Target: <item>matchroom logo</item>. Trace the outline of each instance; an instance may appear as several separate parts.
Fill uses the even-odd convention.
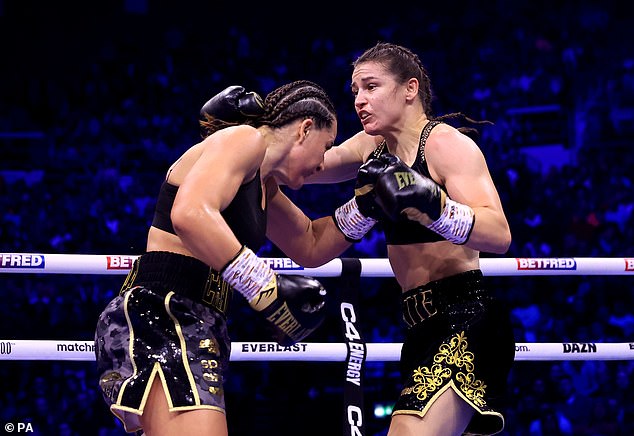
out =
[[[87,352],[94,353],[95,351],[95,344],[91,342],[86,342],[82,343],[76,342],[71,343],[56,343],[56,349],[58,352],[73,353],[78,353],[76,352],[83,353]]]

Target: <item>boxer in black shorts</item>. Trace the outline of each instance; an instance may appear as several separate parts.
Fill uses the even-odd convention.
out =
[[[283,345],[290,345],[304,339],[320,325],[325,315],[326,291],[317,280],[306,276],[277,274],[255,254],[268,237],[288,258],[303,266],[318,266],[341,254],[351,244],[329,216],[312,221],[281,192],[278,183],[295,190],[302,186],[306,177],[322,169],[324,152],[333,145],[337,130],[335,109],[324,90],[310,81],[296,81],[275,89],[264,100],[240,86],[230,86],[209,100],[201,110],[204,140],[186,151],[170,168],[160,189],[154,218],[148,234],[147,251],[137,259],[118,296],[111,301],[99,317],[95,335],[97,363],[100,373],[99,385],[111,410],[123,423],[127,432],[142,431],[147,436],[162,434],[224,436],[228,434],[223,389],[231,347],[226,320],[231,293],[236,290],[269,325],[275,341]]]
[[[511,244],[511,232],[498,194],[482,152],[474,140],[476,130],[471,127],[453,127],[448,121],[478,123],[459,113],[433,116],[430,79],[418,56],[409,49],[392,43],[380,42],[364,52],[354,61],[351,84],[355,109],[364,129],[326,153],[324,171],[311,176],[310,183],[337,182],[356,178],[355,197],[334,212],[344,224],[339,226],[351,236],[379,222],[385,235],[388,257],[395,277],[402,291],[403,314],[407,327],[401,359],[404,384],[393,413],[388,435],[431,435],[494,434],[504,430],[504,418],[498,401],[504,397],[508,375],[514,359],[514,340],[508,311],[488,292],[481,276],[479,260],[480,252],[504,254]],[[357,216],[353,223],[345,219],[350,216]]]
[[[100,316],[96,330],[97,344],[96,352],[100,377],[99,384],[112,412],[124,422],[127,430],[132,431],[142,428],[138,417],[143,413],[145,399],[155,377],[159,378],[172,411],[208,409],[224,412],[223,379],[228,366],[231,345],[226,327],[226,317],[232,289],[217,277],[217,273],[195,258],[168,252],[148,252],[136,260],[118,297],[112,300]]]
[[[476,411],[466,431],[473,434],[496,434],[504,428],[503,414],[497,409],[506,392],[506,382],[514,357],[515,350],[511,324],[508,312],[487,290],[480,270],[472,270],[435,281],[403,293],[402,298],[403,318],[408,326],[401,355],[400,364],[404,387],[395,405],[393,413],[423,416],[437,398],[447,389],[452,389]]]

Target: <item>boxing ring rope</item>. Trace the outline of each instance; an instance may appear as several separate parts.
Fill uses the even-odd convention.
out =
[[[346,343],[320,343],[302,342],[286,347],[273,342],[232,342],[230,361],[276,361],[345,362],[343,390],[342,431],[343,436],[364,436],[365,416],[363,374],[364,364],[369,361],[399,361],[402,343],[368,343],[363,340],[361,324],[354,307],[358,305],[359,281],[361,277],[394,277],[388,259],[337,258],[317,268],[304,268],[286,258],[263,258],[278,273],[307,275],[315,277],[340,277],[341,284],[339,305],[342,331]],[[485,276],[552,275],[634,275],[634,258],[480,258],[480,268]],[[127,274],[137,256],[119,255],[46,254],[32,253],[0,253],[0,273],[61,274]],[[515,360],[634,360],[634,342],[626,343],[516,343]],[[0,360],[83,360],[87,361],[96,360],[93,340],[26,340],[0,339]]]
[[[347,355],[347,346],[343,343],[315,343],[303,342],[287,347],[281,346],[273,342],[232,342],[230,361],[266,361],[270,362],[291,361],[318,362],[345,362]],[[634,343],[517,343],[515,361],[591,360],[634,360]],[[22,340],[0,339],[0,360],[16,360],[43,361],[47,360],[66,361],[95,361],[94,342],[83,340]],[[365,343],[366,351],[365,361],[398,362],[402,343]]]
[[[480,266],[483,274],[489,276],[552,275],[634,275],[634,258],[607,258],[569,257],[567,258],[480,258]],[[50,254],[26,253],[0,253],[0,273],[89,274],[127,274],[137,256],[125,255]],[[304,268],[286,258],[264,258],[278,273],[310,275],[316,277],[336,277],[342,274],[342,260],[338,258],[316,268]],[[387,259],[377,259],[361,258],[361,277],[392,277],[393,273]]]
[[[484,276],[551,275],[615,275],[634,276],[634,258],[601,258],[571,257],[567,258],[480,258],[480,266]],[[0,253],[0,273],[41,274],[127,274],[137,256],[123,255],[47,254],[33,253]],[[346,343],[300,343],[287,348],[268,342],[234,342],[231,351],[231,361],[345,361],[348,349]],[[516,343],[516,360],[535,361],[566,360],[634,360],[634,343]],[[92,340],[24,340],[0,339],[0,360],[95,360]],[[343,259],[335,259],[317,268],[304,268],[286,258],[263,258],[276,272],[284,274],[299,274],[317,277],[340,277],[343,270]],[[398,361],[401,343],[365,343],[365,361]],[[393,273],[387,259],[363,259],[357,259],[361,264],[361,277],[392,277]]]

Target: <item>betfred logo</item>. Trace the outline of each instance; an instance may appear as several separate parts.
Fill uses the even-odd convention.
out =
[[[518,270],[577,270],[577,265],[576,260],[572,258],[516,258],[518,266]]]
[[[275,270],[303,270],[304,268],[299,265],[288,258],[269,258],[264,260],[269,266],[271,268]]]
[[[625,271],[630,271],[628,272],[634,271],[634,258],[625,258]]]
[[[128,270],[131,268],[134,261],[137,257],[129,256],[107,256],[107,270]]]
[[[9,268],[22,269],[45,269],[45,259],[44,255],[34,254],[18,254],[0,253],[0,268],[4,268],[9,269]]]

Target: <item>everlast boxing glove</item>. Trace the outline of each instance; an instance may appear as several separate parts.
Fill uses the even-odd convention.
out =
[[[355,196],[350,200],[338,208],[334,211],[333,218],[338,228],[344,235],[349,242],[359,242],[363,237],[377,222],[385,218],[385,215],[376,201],[374,189],[375,184],[378,178],[386,169],[390,164],[389,160],[370,159],[359,168],[355,184]]]
[[[301,341],[321,325],[326,315],[326,291],[319,281],[311,277],[295,275],[284,275],[274,273],[268,265],[247,247],[243,247],[235,258],[226,265],[221,271],[221,275],[225,281],[246,298],[252,308],[260,313],[271,325],[273,332],[273,339],[281,345],[289,346]]]
[[[228,122],[241,122],[248,118],[260,116],[264,113],[264,103],[260,95],[254,92],[247,92],[245,88],[241,86],[229,86],[208,100],[202,107],[200,111],[201,117],[208,115],[220,120]]]
[[[359,168],[355,184],[355,199],[360,211],[364,216],[372,218],[378,221],[385,217],[381,207],[377,204],[374,189],[376,183],[380,175],[384,173],[388,167],[397,163],[397,159],[370,159]],[[397,156],[389,155],[395,158]]]
[[[416,221],[442,236],[449,241],[458,244],[466,243],[471,233],[475,220],[475,215],[471,207],[451,200],[444,191],[435,181],[416,172],[402,162],[398,157],[391,155],[384,155],[379,158],[389,163],[387,168],[379,177],[375,185],[376,202],[391,219],[395,220],[404,213],[410,220]],[[395,164],[394,159],[399,160]]]

